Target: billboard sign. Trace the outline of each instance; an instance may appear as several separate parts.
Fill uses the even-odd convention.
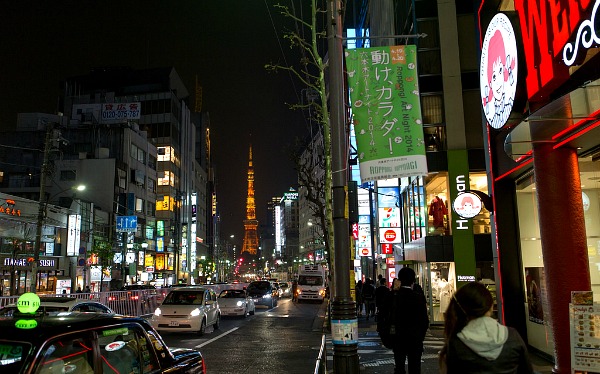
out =
[[[387,228],[380,228],[379,231],[380,244],[397,243],[401,243],[402,241],[402,235],[401,228],[396,228],[391,227]]]
[[[131,103],[103,103],[101,109],[101,123],[119,122],[123,122],[129,120],[139,120],[141,117],[141,102],[133,102]]]

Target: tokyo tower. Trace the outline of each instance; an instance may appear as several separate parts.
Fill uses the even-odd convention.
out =
[[[245,232],[241,254],[246,252],[256,256],[259,242],[257,233],[258,221],[256,218],[256,209],[254,193],[254,173],[252,157],[252,147],[250,144],[249,155],[249,162],[247,178],[248,184],[246,207],[246,218],[244,221],[244,226]]]

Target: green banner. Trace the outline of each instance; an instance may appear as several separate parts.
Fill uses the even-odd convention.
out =
[[[403,46],[386,46],[360,49],[346,50],[346,61],[349,87],[360,169],[361,182],[421,175],[427,174],[427,168],[416,64],[416,48],[413,44]]]
[[[456,212],[452,211],[450,216],[451,222],[457,289],[469,282],[476,280],[476,265],[473,223],[471,219],[461,218]],[[467,150],[448,150],[448,177],[451,207],[459,193],[470,189],[468,154]]]

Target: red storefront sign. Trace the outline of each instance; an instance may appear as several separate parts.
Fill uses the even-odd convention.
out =
[[[592,10],[597,11],[600,0],[560,0],[550,1],[528,0],[515,0],[514,5],[519,17],[527,74],[526,81],[528,98],[532,101],[540,101],[569,78],[569,66],[565,62],[563,52],[567,43],[572,44],[567,49],[567,61],[572,53],[576,53],[575,59],[581,59],[585,54],[585,50],[593,45],[582,40],[582,32],[578,29],[580,24],[585,27],[584,22],[592,17]],[[587,39],[593,39],[588,31]],[[578,51],[574,50],[579,45]]]
[[[393,254],[393,245],[388,243],[384,243],[382,244],[381,245],[381,253],[384,254]]]

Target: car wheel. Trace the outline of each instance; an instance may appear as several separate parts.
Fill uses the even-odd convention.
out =
[[[200,328],[197,335],[202,336],[205,334],[206,328],[206,321],[203,317]]]
[[[220,327],[220,314],[217,314],[216,320],[213,327],[214,327],[215,330],[218,330]]]

